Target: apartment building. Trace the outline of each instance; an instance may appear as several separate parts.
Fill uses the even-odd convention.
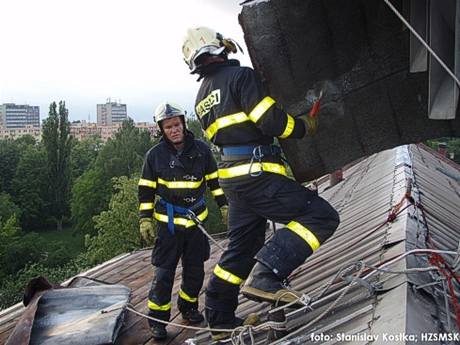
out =
[[[117,102],[113,102],[108,98],[107,103],[103,104],[97,104],[97,126],[110,126],[113,124],[121,123],[127,119],[127,108],[126,104],[122,104]]]
[[[4,129],[24,129],[29,126],[34,127],[40,127],[40,119],[39,106],[20,105],[12,103],[5,103],[0,106],[0,127]]]
[[[82,140],[88,138],[92,136],[99,136],[102,140],[104,142],[114,137],[115,133],[122,127],[122,123],[115,123],[111,125],[100,125],[96,123],[91,123],[84,121],[75,121],[70,124],[70,133],[74,138],[78,140]],[[152,136],[157,132],[158,128],[155,123],[140,122],[135,124],[135,127],[149,131]]]

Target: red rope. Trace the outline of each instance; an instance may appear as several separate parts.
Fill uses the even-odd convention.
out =
[[[443,257],[436,253],[432,253],[429,258],[429,262],[437,267],[439,271],[443,274],[446,279],[448,283],[449,291],[451,297],[454,310],[456,317],[457,326],[460,331],[460,308],[459,303],[456,297],[452,281],[452,278],[458,278],[456,275],[447,264],[443,258]],[[446,271],[443,267],[447,267]]]
[[[414,200],[409,192],[406,192],[402,197],[400,201],[392,208],[387,218],[387,220],[384,224],[388,222],[393,222],[401,212],[408,208],[410,205],[414,204]],[[405,207],[401,209],[402,206],[406,200],[410,203]]]

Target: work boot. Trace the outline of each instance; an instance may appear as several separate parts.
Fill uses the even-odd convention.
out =
[[[266,266],[259,262],[257,262],[252,271],[245,284],[241,289],[242,294],[249,299],[261,302],[265,301],[275,304],[285,304],[293,302],[299,299],[303,295],[300,293],[286,288],[281,279]]]
[[[235,317],[233,322],[228,324],[215,325],[209,328],[218,329],[234,329],[240,326],[253,325],[257,325],[260,320],[258,315],[254,313],[250,313],[244,320],[238,317]],[[220,331],[222,332],[211,332],[211,336],[213,341],[218,341],[229,338],[233,332]]]
[[[166,325],[161,323],[155,322],[156,323],[152,323],[151,326],[152,335],[155,340],[162,340],[166,339],[167,336]]]
[[[183,312],[182,313],[182,317],[183,319],[188,321],[192,324],[196,324],[202,322],[204,319],[203,315],[196,309],[194,308],[192,308]]]

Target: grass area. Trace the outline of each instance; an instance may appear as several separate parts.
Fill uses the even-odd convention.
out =
[[[51,230],[43,231],[39,232],[40,237],[44,238],[49,242],[59,242],[63,243],[71,256],[71,257],[75,257],[84,250],[84,235],[80,233],[75,233],[72,228],[68,227],[61,230],[63,231]]]

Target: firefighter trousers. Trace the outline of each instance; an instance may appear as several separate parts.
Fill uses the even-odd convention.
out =
[[[152,263],[154,267],[154,276],[149,294],[148,307],[150,316],[163,320],[168,321],[170,317],[171,309],[171,297],[176,268],[180,258],[182,262],[182,279],[177,301],[179,311],[185,312],[193,308],[198,308],[198,295],[203,284],[204,274],[204,262],[209,258],[210,250],[208,239],[197,227],[192,227],[186,228],[179,226],[175,226],[175,233],[171,234],[168,229],[168,223],[158,222],[158,229],[157,236],[154,247],[152,251]],[[150,325],[154,325],[154,321],[149,320]]]
[[[220,183],[229,202],[229,244],[215,268],[206,288],[206,316],[211,327],[218,325],[230,325],[234,320],[240,286],[249,274],[257,260],[272,270],[280,280],[287,278],[292,271],[299,266],[326,240],[334,233],[339,223],[338,213],[330,204],[315,192],[307,189],[297,182],[282,175],[265,173],[260,176],[251,178],[249,182],[231,183],[224,181]],[[265,243],[266,219],[285,224],[283,228],[279,230]]]

